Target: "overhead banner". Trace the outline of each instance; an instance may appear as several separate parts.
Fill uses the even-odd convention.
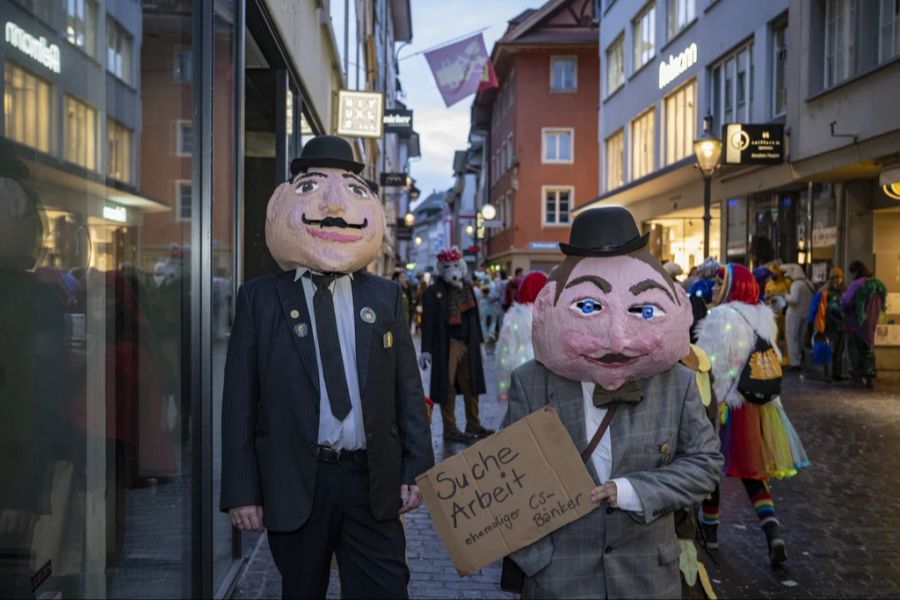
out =
[[[404,136],[410,136],[413,132],[413,111],[406,109],[386,109],[384,113],[384,133],[395,133]]]
[[[723,125],[723,138],[725,149],[724,164],[742,165],[779,164],[784,162],[784,133],[782,124],[750,124],[731,123]]]
[[[425,56],[446,106],[451,106],[466,97],[480,90],[497,86],[497,80],[484,43],[483,36],[479,33],[463,40],[426,52]]]

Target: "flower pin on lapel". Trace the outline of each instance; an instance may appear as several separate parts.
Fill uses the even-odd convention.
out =
[[[376,315],[373,309],[369,307],[363,307],[360,312],[360,317],[362,321],[368,324],[374,324],[376,320]]]

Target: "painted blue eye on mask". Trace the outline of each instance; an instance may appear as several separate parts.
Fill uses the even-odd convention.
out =
[[[600,311],[601,307],[600,303],[591,299],[584,299],[574,303],[574,308],[585,315],[591,315]]]
[[[654,315],[655,307],[651,305],[644,305],[642,308],[642,317],[645,319],[651,319]]]

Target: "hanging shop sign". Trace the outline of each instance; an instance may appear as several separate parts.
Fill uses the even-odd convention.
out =
[[[730,123],[723,126],[723,139],[725,143],[725,149],[724,164],[744,165],[779,164],[784,161],[784,132],[782,124],[752,124]]]
[[[121,223],[126,223],[128,219],[127,213],[127,209],[123,206],[111,204],[107,204],[103,207],[102,214],[103,218],[109,220]]]
[[[660,90],[676,79],[691,67],[698,62],[698,47],[696,43],[692,43],[677,55],[670,54],[667,61],[665,59],[660,63],[659,70],[659,79],[658,86]]]
[[[379,92],[366,92],[351,90],[339,90],[338,97],[337,126],[336,131],[338,135],[354,137],[379,138],[383,135],[384,95]]]
[[[559,242],[541,241],[533,241],[529,243],[529,250],[559,250]]]
[[[395,133],[404,136],[408,136],[412,134],[413,130],[413,111],[406,109],[385,109],[383,120],[385,133]]]
[[[5,41],[15,48],[55,73],[60,73],[61,68],[60,49],[56,44],[50,44],[45,36],[36,37],[9,20],[5,25]]]
[[[380,184],[384,187],[406,187],[410,182],[409,174],[403,173],[382,173],[380,176]]]

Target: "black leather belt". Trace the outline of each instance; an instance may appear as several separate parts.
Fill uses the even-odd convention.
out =
[[[315,450],[318,460],[323,462],[335,464],[342,461],[350,462],[354,462],[358,464],[367,464],[367,453],[365,449],[351,450],[340,450],[334,449],[328,446],[323,446],[319,445]]]

